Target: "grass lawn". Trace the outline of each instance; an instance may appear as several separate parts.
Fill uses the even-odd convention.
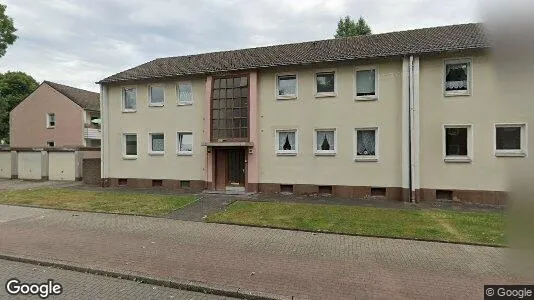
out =
[[[3,191],[0,195],[0,204],[29,205],[50,208],[69,209],[83,211],[117,213],[136,214],[155,216],[161,216],[178,209],[196,200],[193,195],[162,195],[105,191],[93,191],[64,189],[42,188],[44,189],[25,190]]]
[[[224,211],[208,216],[207,221],[212,222],[265,226],[281,228],[377,236],[410,238],[431,240],[461,242],[494,245],[505,245],[504,231],[505,227],[505,214],[496,212],[463,212],[443,210],[390,209],[352,206],[284,203],[236,201]]]

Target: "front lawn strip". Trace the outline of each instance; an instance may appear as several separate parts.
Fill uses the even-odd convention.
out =
[[[96,191],[77,190],[65,188],[44,188],[40,189],[7,191],[0,194],[0,204],[25,205],[47,208],[66,209],[80,211],[115,213],[154,216],[163,216],[171,212],[181,208],[195,201],[195,196],[191,195],[164,195],[130,192]]]
[[[270,227],[278,228],[360,235],[442,241],[488,245],[497,246],[505,246],[505,214],[496,212],[468,212],[432,209],[395,209],[336,205],[237,201],[227,207],[225,211],[208,216],[206,221],[213,222]]]

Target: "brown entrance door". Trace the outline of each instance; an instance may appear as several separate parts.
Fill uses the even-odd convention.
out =
[[[228,154],[226,150],[224,149],[217,149],[215,152],[216,165],[215,176],[215,189],[218,190],[224,190],[226,189],[227,181],[227,170]]]
[[[228,186],[244,186],[245,182],[245,150],[242,148],[237,148],[233,149],[228,149]]]

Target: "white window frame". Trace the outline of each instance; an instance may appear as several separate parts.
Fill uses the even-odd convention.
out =
[[[335,69],[322,69],[320,70],[316,70],[315,74],[314,75],[314,93],[316,98],[333,97],[337,96],[337,92],[338,88],[337,89],[338,84],[337,79],[337,70]],[[318,92],[317,89],[317,75],[322,74],[328,74],[330,73],[334,75],[334,91],[332,92]]]
[[[194,135],[192,131],[178,131],[176,134],[176,155],[179,156],[192,156],[195,147],[194,146]],[[180,142],[179,135],[182,134],[191,134],[192,150],[190,151],[180,151]]]
[[[166,142],[165,133],[161,132],[149,132],[148,147],[148,154],[152,156],[161,156],[165,154],[166,144]],[[156,151],[152,150],[152,139],[153,135],[163,135],[163,142],[164,150],[162,151]]]
[[[474,132],[472,124],[444,124],[442,127],[442,142],[443,146],[442,147],[444,163],[445,162],[471,163],[473,159],[473,155],[474,151],[473,146]],[[446,155],[446,128],[467,128],[467,155],[463,156],[464,155]]]
[[[313,144],[314,154],[317,156],[333,156],[337,154],[338,146],[337,128],[315,128],[313,131]],[[334,133],[334,150],[318,150],[317,147],[318,143],[317,138],[317,132],[320,131],[333,131]]]
[[[122,87],[121,88],[121,97],[122,101],[121,102],[122,112],[127,113],[132,113],[137,111],[138,102],[137,92],[137,87],[135,86],[124,86]],[[125,107],[126,96],[125,98],[126,92],[125,94],[126,89],[133,89],[135,92],[135,107],[134,109],[128,108]]]
[[[166,95],[165,85],[163,84],[150,84],[152,85],[148,85],[148,101],[149,107],[163,107],[165,103]],[[152,103],[151,94],[151,88],[153,87],[159,87],[163,88],[163,102],[159,103]]]
[[[126,160],[133,160],[138,158],[139,150],[139,136],[137,133],[133,132],[124,132],[126,133],[122,133],[122,158]],[[127,155],[126,152],[126,136],[129,135],[135,135],[136,137],[136,155]]]
[[[298,72],[286,72],[282,73],[279,73],[275,74],[275,91],[276,99],[279,100],[290,100],[297,99],[298,97],[298,87],[299,79]],[[279,95],[279,77],[283,77],[286,76],[295,76],[296,87],[295,88],[295,94],[293,95]]]
[[[55,128],[57,122],[56,121],[56,117],[55,113],[47,113],[46,116],[46,128],[51,129]],[[50,125],[51,119],[51,115],[54,115],[54,125]]]
[[[188,106],[193,105],[194,101],[194,98],[193,85],[191,81],[181,81],[176,84],[177,101],[177,105],[180,106]],[[180,85],[190,85],[191,87],[191,101],[182,101],[180,100],[180,96],[179,89]]]
[[[377,162],[379,159],[379,128],[380,127],[377,126],[373,127],[359,127],[354,129],[354,161],[361,162]],[[362,131],[363,130],[374,130],[375,132],[375,155],[359,155],[357,154],[358,150],[358,144],[357,135],[358,131]]]
[[[354,91],[354,97],[355,101],[378,101],[379,97],[379,70],[378,65],[368,65],[366,66],[356,66],[354,69],[353,75]],[[360,71],[366,71],[368,70],[375,70],[375,95],[358,96],[357,93],[357,72]]]
[[[471,58],[456,58],[454,59],[444,59],[443,64],[442,88],[445,97],[464,96],[470,96],[472,93],[473,71],[473,63]],[[467,78],[467,91],[446,91],[446,80],[447,70],[446,68],[448,64],[459,64],[462,63],[469,63]]]
[[[294,128],[290,128],[286,129],[276,129],[275,132],[275,151],[276,155],[281,156],[294,156],[298,155],[299,143],[298,141],[299,137],[298,133],[298,129]],[[284,132],[294,132],[295,134],[295,149],[293,150],[280,150],[279,147],[279,134]]]
[[[494,126],[493,136],[494,142],[494,155],[497,157],[523,157],[527,156],[527,144],[528,146],[527,138],[528,136],[527,131],[527,127],[526,123],[495,123]],[[520,149],[507,150],[503,149],[497,149],[497,128],[502,128],[505,127],[520,127],[520,145],[521,145]]]

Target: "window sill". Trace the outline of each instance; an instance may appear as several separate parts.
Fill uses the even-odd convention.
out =
[[[509,151],[503,152],[505,151],[496,151],[495,154],[496,157],[526,157],[526,153],[525,152],[521,150],[522,151]]]
[[[276,155],[279,156],[296,156],[297,154],[296,150],[295,152],[276,152]]]
[[[378,99],[378,97],[376,96],[356,96],[355,99],[355,101],[377,101]]]
[[[45,128],[50,129],[55,129],[55,126],[48,126]]]
[[[153,156],[162,156],[166,153],[164,152],[148,152],[148,155]]]
[[[314,152],[315,156],[335,156],[336,154],[336,152],[315,152],[315,154]]]
[[[181,106],[192,106],[193,104],[193,102],[178,102],[178,104],[176,105]]]
[[[192,156],[193,154],[193,152],[177,152],[177,154],[175,155],[180,156]]]
[[[151,103],[147,106],[152,107],[162,107],[165,105],[163,103],[159,104],[153,104]]]
[[[465,156],[449,156],[444,158],[444,162],[457,163],[471,163],[472,161],[473,160],[469,157]]]
[[[289,95],[287,96],[277,96],[277,98],[275,99],[280,100],[293,100],[297,99],[297,96],[295,95]]]
[[[334,92],[330,92],[328,93],[317,93],[315,94],[315,98],[323,98],[336,97],[337,95],[338,94]]]
[[[135,160],[137,159],[137,155],[123,155],[122,159],[125,160]]]
[[[134,113],[138,111],[135,109],[123,109],[122,112],[125,113]]]
[[[354,159],[355,162],[376,162],[378,161],[378,157],[374,156],[356,156]]]
[[[465,96],[469,96],[472,94],[468,91],[445,91],[444,94],[445,97]]]

